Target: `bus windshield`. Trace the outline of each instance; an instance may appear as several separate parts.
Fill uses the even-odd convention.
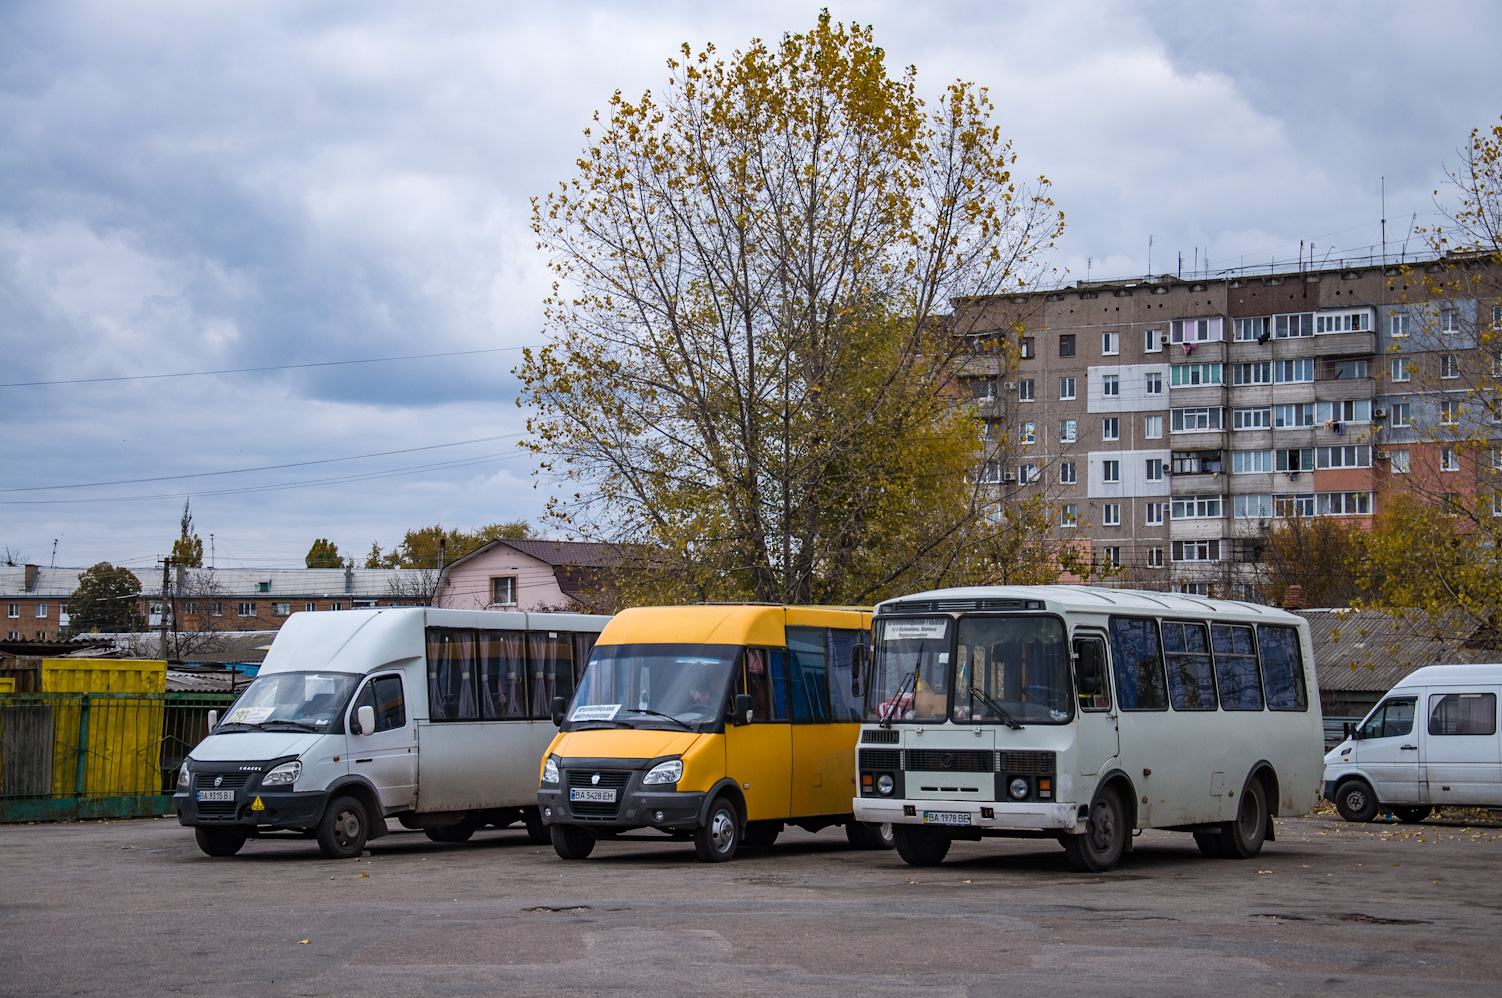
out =
[[[981,723],[1046,724],[1067,722],[1072,716],[1070,668],[1064,625],[1054,617],[990,617],[968,616],[959,620],[955,653],[955,696],[951,715],[956,723]]]
[[[708,731],[720,723],[729,694],[732,671],[742,649],[729,645],[671,644],[596,645],[566,721],[565,731],[600,722],[611,726],[658,727],[666,725],[694,731]]]
[[[873,656],[871,685],[865,698],[865,720],[894,721],[942,722],[946,715],[950,675],[950,617],[885,619],[877,621]]]
[[[258,676],[228,712],[216,731],[230,731],[237,728],[298,729],[321,732],[331,729],[361,676],[347,673],[291,672]]]

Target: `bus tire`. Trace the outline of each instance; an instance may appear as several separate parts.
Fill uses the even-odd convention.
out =
[[[1070,865],[1075,871],[1096,873],[1108,871],[1118,863],[1125,846],[1125,837],[1130,833],[1126,826],[1124,810],[1118,792],[1110,785],[1100,790],[1091,805],[1085,833],[1064,835],[1061,841]]]
[[[1349,822],[1363,823],[1372,821],[1378,813],[1379,803],[1375,793],[1369,784],[1358,778],[1352,778],[1342,783],[1336,790],[1334,802],[1337,809],[1343,819]]]
[[[555,824],[550,827],[550,838],[555,852],[563,860],[584,860],[591,854],[596,842],[595,838],[583,829],[568,825]]]
[[[1420,823],[1431,814],[1434,809],[1430,806],[1393,806],[1392,812],[1400,822],[1407,824]]]
[[[940,829],[906,825],[893,825],[892,830],[895,849],[904,862],[911,866],[926,867],[940,865],[948,853],[952,840],[948,833]]]
[[[1228,859],[1244,859],[1256,856],[1265,842],[1268,817],[1265,789],[1260,779],[1252,777],[1243,788],[1235,820],[1224,823],[1219,837],[1222,856]]]
[[[743,843],[745,848],[754,849],[768,849],[773,846],[783,828],[783,823],[778,821],[747,822]]]
[[[1214,859],[1225,858],[1221,845],[1221,832],[1194,832],[1194,839],[1196,844],[1203,856]]]
[[[549,829],[542,821],[538,808],[525,808],[522,812],[522,818],[530,843],[537,845],[546,845],[552,841]]]
[[[369,819],[365,806],[353,796],[337,796],[329,803],[316,829],[316,836],[320,849],[325,857],[333,859],[347,859],[357,857],[366,845],[369,829]]]
[[[212,857],[226,857],[235,855],[243,846],[246,840],[245,835],[226,829],[198,826],[194,828],[196,843],[203,853]]]
[[[893,848],[894,844],[893,826],[888,823],[869,823],[852,820],[845,825],[847,840],[852,848],[859,850],[888,850]]]
[[[478,825],[476,821],[467,818],[454,825],[439,827],[433,827],[424,829],[427,838],[435,842],[457,844],[467,842],[473,835],[477,829]]]
[[[735,805],[728,796],[722,795],[713,802],[709,809],[705,822],[694,831],[695,850],[700,861],[708,863],[726,862],[734,857],[741,843],[741,829],[739,813]]]

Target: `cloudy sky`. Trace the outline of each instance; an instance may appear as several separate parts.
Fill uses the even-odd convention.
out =
[[[524,424],[511,371],[520,346],[539,343],[546,274],[527,227],[530,198],[569,174],[591,116],[614,92],[661,88],[665,61],[683,41],[731,48],[812,25],[819,7],[873,25],[894,66],[913,64],[928,95],[958,76],[989,86],[1025,175],[1047,174],[1069,226],[1052,261],[1071,278],[1138,275],[1166,271],[1208,255],[1212,267],[1296,259],[1301,238],[1332,259],[1379,245],[1383,176],[1390,246],[1435,217],[1432,193],[1468,132],[1502,115],[1502,6],[1474,3],[812,3],[193,2],[9,0],[0,10],[0,546],[48,565],[85,566],[104,559],[145,569],[170,548],[185,495],[219,565],[298,565],[315,536],[361,556],[375,539],[389,548],[409,526],[537,519],[550,488],[515,446]]]

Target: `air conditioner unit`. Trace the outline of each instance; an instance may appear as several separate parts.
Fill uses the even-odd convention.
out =
[[[1006,382],[1004,388],[1008,391],[1017,391],[1017,386],[1016,382]]]
[[[1382,420],[1386,418],[1387,414],[1386,409],[1377,408],[1372,411],[1372,418],[1375,420]]]
[[[1378,460],[1391,460],[1391,454],[1389,451],[1379,449],[1374,451],[1374,457]]]
[[[1017,477],[1016,473],[1010,472],[1006,472],[1003,476],[1003,481],[1008,482],[1013,482],[1017,481]]]

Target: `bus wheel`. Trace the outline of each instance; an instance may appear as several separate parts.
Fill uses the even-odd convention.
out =
[[[908,865],[922,867],[939,865],[947,855],[952,839],[946,831],[921,826],[893,825],[892,831],[895,848],[899,855]]]
[[[1221,848],[1221,832],[1194,832],[1194,841],[1204,857],[1217,859],[1226,857]]]
[[[1115,789],[1109,786],[1102,789],[1092,803],[1084,834],[1064,835],[1061,840],[1071,867],[1080,872],[1105,872],[1114,867],[1122,855],[1128,831],[1119,795]]]
[[[321,851],[327,858],[346,859],[358,856],[365,845],[368,833],[368,817],[364,805],[354,797],[340,796],[331,801],[317,827],[316,834]]]
[[[694,832],[695,849],[700,861],[708,863],[728,861],[734,857],[740,844],[740,828],[739,815],[735,806],[728,798],[721,796],[715,800],[710,809],[706,822]]]
[[[767,849],[773,846],[783,828],[783,823],[775,821],[748,822],[746,827],[743,845],[747,848],[754,849]]]
[[[1364,780],[1352,779],[1340,785],[1336,792],[1334,802],[1340,815],[1348,822],[1370,822],[1375,818],[1379,807],[1378,801],[1372,789]]]
[[[1433,809],[1431,806],[1409,806],[1405,807],[1393,806],[1392,813],[1403,823],[1412,824],[1421,822],[1431,814]]]
[[[883,850],[892,849],[894,844],[893,826],[888,823],[867,823],[852,820],[845,825],[847,840],[852,848],[860,850]]]
[[[543,824],[540,813],[537,808],[525,808],[522,812],[522,818],[530,842],[537,845],[544,845],[551,842],[551,835],[548,826]]]
[[[211,857],[226,857],[235,855],[242,847],[246,840],[246,836],[226,829],[199,826],[194,828],[196,841],[202,852]]]
[[[583,860],[591,854],[596,841],[594,837],[582,829],[572,826],[555,824],[550,827],[550,838],[555,851],[560,858],[567,860]]]
[[[1259,853],[1265,840],[1267,824],[1267,808],[1263,786],[1260,780],[1254,777],[1248,781],[1242,792],[1236,820],[1224,824],[1219,838],[1223,858],[1234,859],[1251,858]]]
[[[427,837],[432,841],[442,843],[463,843],[468,841],[477,829],[477,823],[472,819],[465,819],[451,826],[428,828],[424,830]]]

